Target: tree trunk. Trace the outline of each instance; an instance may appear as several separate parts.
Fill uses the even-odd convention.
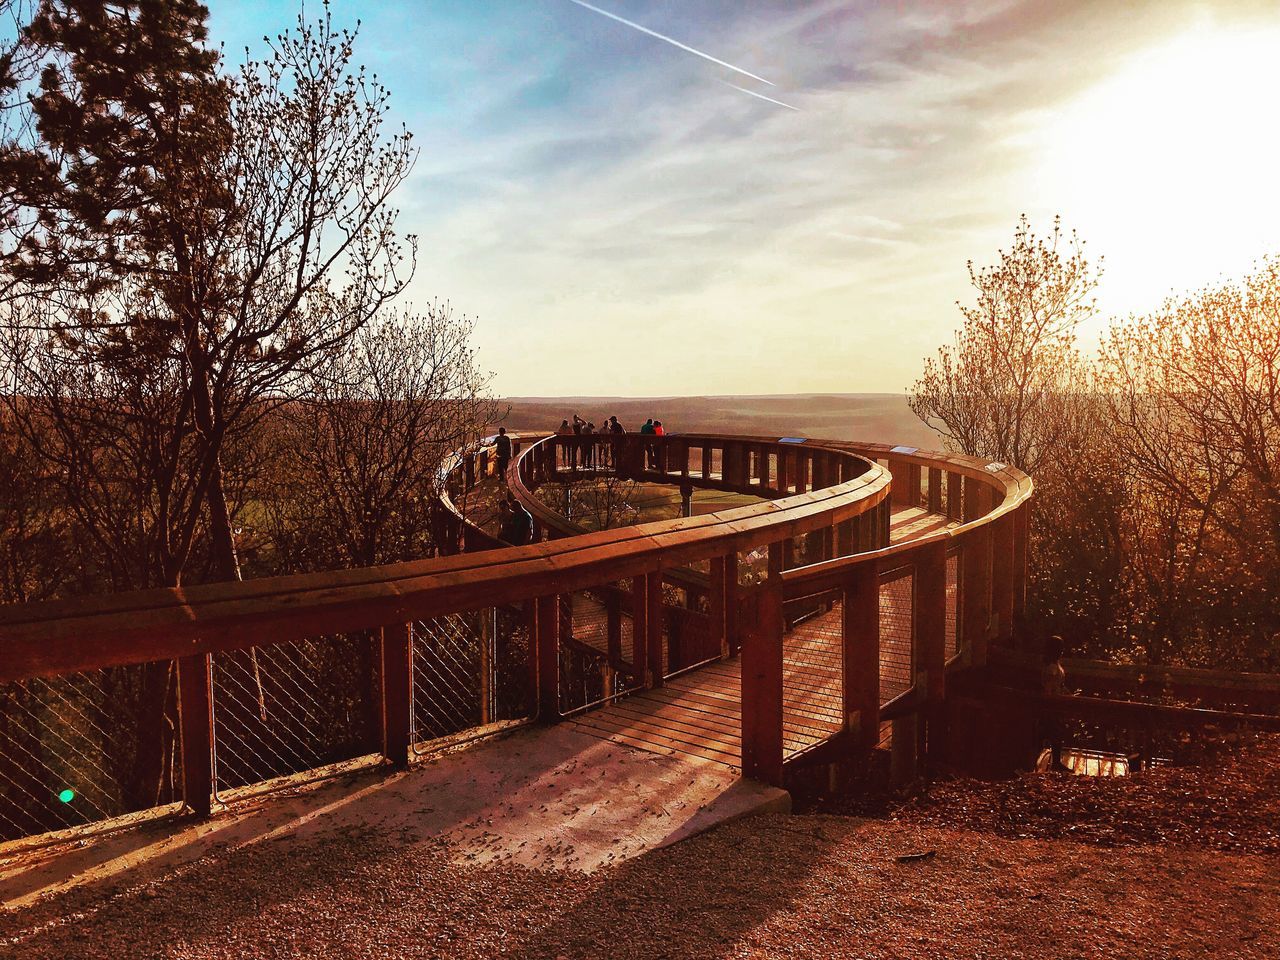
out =
[[[220,459],[215,454],[207,494],[212,552],[216,579],[224,581],[240,580],[241,576],[229,511],[226,499],[220,463]]]

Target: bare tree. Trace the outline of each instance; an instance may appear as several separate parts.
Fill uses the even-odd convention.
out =
[[[431,553],[430,505],[439,488],[441,467],[451,454],[478,438],[482,426],[496,418],[496,405],[488,393],[489,376],[478,367],[470,342],[472,321],[454,314],[447,304],[434,304],[421,314],[393,313],[366,326],[327,353],[322,364],[311,369],[300,385],[299,398],[280,412],[278,484],[262,500],[270,509],[269,523],[276,532],[277,561],[288,570],[340,565],[369,565],[424,557]]]
[[[1206,608],[1221,603],[1251,606],[1267,637],[1280,619],[1280,449],[1280,260],[1270,258],[1240,284],[1230,283],[1166,302],[1158,311],[1114,325],[1101,350],[1099,382],[1115,427],[1114,436],[1136,488],[1133,539],[1152,607],[1153,641],[1165,650],[1182,648],[1185,633],[1198,627]],[[1247,602],[1241,592],[1251,585],[1258,595]],[[1228,584],[1217,575],[1225,568],[1234,571]],[[1230,588],[1230,598],[1216,595]]]
[[[1074,233],[1064,239],[1057,219],[1049,239],[1037,238],[1024,215],[1019,221],[1011,250],[1001,251],[998,264],[976,270],[970,261],[969,276],[978,296],[972,306],[959,306],[964,319],[953,345],[945,346],[925,362],[925,371],[913,387],[909,400],[914,413],[967,454],[985,456],[1035,472],[1046,455],[1067,445],[1074,420],[1068,407],[1088,390],[1087,369],[1075,349],[1074,330],[1093,310],[1092,296],[1099,274],[1084,256],[1083,244]]]
[[[29,34],[51,50],[34,110],[41,121],[37,143],[8,143],[0,164],[0,185],[17,195],[5,272],[27,300],[43,305],[14,312],[25,321],[26,388],[46,383],[51,349],[55,365],[80,364],[87,384],[120,378],[140,386],[163,378],[165,409],[148,429],[168,431],[161,446],[195,452],[183,465],[181,514],[161,572],[168,582],[179,583],[201,531],[208,538],[216,578],[240,575],[222,460],[227,444],[288,395],[326,354],[369,321],[408,282],[415,242],[396,237],[390,194],[408,174],[414,157],[407,132],[383,133],[389,94],[352,65],[354,34],[334,27],[328,14],[278,38],[268,60],[247,65],[233,82],[218,75],[218,57],[203,47],[205,8],[196,3],[108,5],[46,0]],[[99,419],[98,429],[133,430],[145,402],[119,420]]]

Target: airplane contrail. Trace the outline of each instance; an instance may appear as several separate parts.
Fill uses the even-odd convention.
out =
[[[773,98],[764,95],[733,83],[722,80],[720,82],[729,87],[745,94],[794,111],[800,112],[800,108]]]
[[[643,33],[672,45],[680,49],[745,76],[773,87],[773,83],[744,69],[728,63],[634,22],[581,0],[569,0],[574,4],[616,21]]]

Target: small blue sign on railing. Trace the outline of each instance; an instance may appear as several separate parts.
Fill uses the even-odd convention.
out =
[[[778,440],[779,443],[801,444],[807,442],[807,438],[791,437],[783,437]]]
[[[905,454],[913,454],[917,452],[919,448],[912,446],[900,446],[902,445],[891,448],[890,453]]]

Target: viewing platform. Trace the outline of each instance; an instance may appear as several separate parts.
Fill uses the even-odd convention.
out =
[[[248,809],[284,830],[405,820],[458,845],[464,856],[547,864],[571,845],[585,863],[606,863],[754,809],[777,809],[794,785],[843,776],[886,747],[900,773],[942,749],[939,717],[951,672],[984,663],[991,644],[1008,644],[1024,595],[1029,478],[1005,465],[902,447],[805,439],[701,435],[576,438],[520,435],[504,475],[495,475],[491,445],[460,452],[444,470],[434,522],[442,556],[405,564],[0,608],[0,681],[13,722],[0,733],[0,829],[12,852],[144,819],[150,831],[183,810],[223,825],[212,831],[176,823],[161,858],[197,856],[209,833],[235,834]],[[691,514],[696,491],[719,491],[743,506],[591,531],[572,501],[621,484],[668,485]],[[95,724],[95,709],[120,683],[171,689],[131,730]],[[58,885],[59,861],[28,853],[0,874],[0,889],[19,899]],[[498,540],[491,512],[505,494],[532,514],[535,542],[515,547]],[[116,832],[73,858],[100,863],[124,842]],[[346,774],[376,775],[379,765],[408,772],[351,786]],[[147,793],[134,789],[146,746],[152,747]]]

